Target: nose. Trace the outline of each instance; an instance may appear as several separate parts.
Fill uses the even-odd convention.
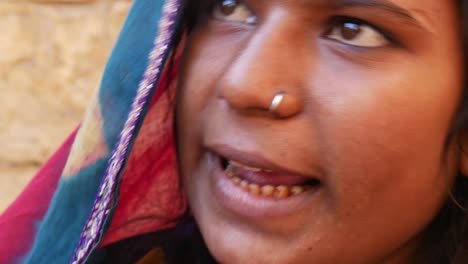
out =
[[[226,101],[231,108],[243,112],[261,111],[269,113],[278,118],[289,118],[300,114],[303,110],[305,105],[306,81],[307,75],[304,71],[308,68],[306,58],[310,58],[310,50],[305,51],[309,54],[304,54],[304,45],[294,45],[301,42],[301,35],[294,31],[293,22],[281,16],[273,18],[259,26],[240,52],[240,56],[234,59],[218,83],[218,96]]]

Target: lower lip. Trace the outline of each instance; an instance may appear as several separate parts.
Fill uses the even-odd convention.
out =
[[[213,165],[213,172],[211,175],[211,181],[213,188],[213,193],[216,200],[221,206],[236,215],[251,219],[261,219],[277,217],[282,217],[293,214],[304,209],[309,206],[315,196],[320,189],[320,186],[309,189],[300,194],[281,199],[269,198],[253,194],[243,189],[234,183],[223,170],[219,161],[219,157],[215,156],[216,160]]]

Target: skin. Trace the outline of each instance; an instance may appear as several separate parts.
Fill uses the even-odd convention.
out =
[[[178,146],[181,172],[191,208],[211,253],[220,263],[357,263],[411,263],[412,252],[421,242],[419,238],[446,200],[456,172],[463,162],[460,152],[452,141],[446,146],[447,136],[456,115],[462,92],[462,54],[457,12],[454,1],[426,0],[389,0],[408,14],[402,15],[378,6],[358,5],[346,8],[338,1],[290,0],[252,0],[247,2],[249,12],[258,19],[257,23],[247,24],[237,17],[223,16],[214,11],[207,14],[190,34],[184,56],[177,107]],[[231,212],[214,198],[215,186],[211,180],[210,145],[225,144],[242,150],[259,152],[270,160],[296,172],[321,179],[320,189],[303,208],[285,216],[249,219]],[[338,15],[359,18],[392,35],[397,43],[389,41],[378,47],[356,47],[352,41],[346,43],[327,34],[330,30],[329,19]],[[288,95],[275,116],[267,111],[272,98],[280,90]]]

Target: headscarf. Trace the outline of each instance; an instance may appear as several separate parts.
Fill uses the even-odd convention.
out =
[[[175,37],[177,32],[181,32],[182,5],[180,0],[139,0],[134,3],[120,36],[108,62],[101,84],[95,95],[81,124],[30,183],[20,196],[0,217],[0,263],[85,263],[98,249],[125,239],[147,233],[174,228],[187,212],[187,205],[177,172],[177,164],[175,147],[173,111],[177,71],[182,45]]]

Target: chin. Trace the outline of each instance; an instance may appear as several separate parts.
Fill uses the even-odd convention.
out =
[[[212,255],[219,263],[227,264],[250,263],[261,264],[282,263],[293,263],[297,264],[306,263],[310,263],[310,261],[298,261],[297,257],[298,255],[290,252],[286,247],[269,245],[272,242],[263,241],[258,236],[255,238],[248,235],[237,232],[219,232],[210,234],[208,229],[208,234],[204,234],[208,249]],[[226,234],[220,236],[218,234]]]
[[[308,252],[308,247],[304,245],[303,235],[306,231],[307,214],[292,214],[285,217],[257,215],[247,215],[239,214],[234,210],[227,208],[216,193],[216,180],[208,176],[213,163],[205,161],[195,173],[183,173],[184,184],[191,209],[206,244],[211,254],[219,263],[228,264],[248,263],[263,264],[280,263],[309,264],[311,258],[307,256],[314,252]],[[332,263],[336,264],[336,262],[321,261],[316,263]]]

